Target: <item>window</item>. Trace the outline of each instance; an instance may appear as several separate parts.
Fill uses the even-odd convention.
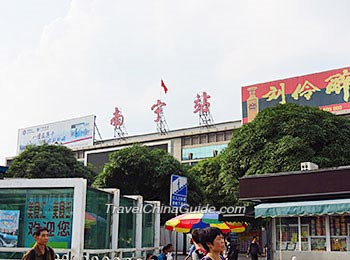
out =
[[[327,251],[327,241],[326,237],[328,233],[326,229],[326,224],[329,218],[330,251],[346,252],[350,252],[350,215],[346,214],[343,215],[321,216],[300,217],[301,242],[300,247],[302,251]],[[288,251],[299,250],[298,218],[294,217],[284,218],[276,219],[276,249],[279,250]]]
[[[298,222],[297,218],[281,218],[276,220],[276,226],[277,250],[290,251],[294,251],[297,249],[298,239]]]
[[[340,215],[336,216],[330,216],[330,233],[331,251],[350,251],[349,244],[349,240],[350,216]]]
[[[232,131],[226,131],[225,134],[225,140],[228,141],[231,139],[232,135]]]
[[[77,151],[77,158],[80,159],[84,158],[84,151]]]
[[[216,138],[217,142],[224,141],[224,134],[222,131],[221,133],[217,133]]]
[[[182,139],[183,145],[184,146],[186,146],[191,145],[191,137],[185,137]]]
[[[192,145],[200,144],[199,143],[199,136],[193,136],[192,139]]]
[[[215,133],[211,133],[210,135],[209,133],[208,140],[209,143],[216,142],[216,134]]]
[[[32,235],[36,226],[40,225],[49,229],[50,240],[48,245],[54,247],[58,245],[62,248],[71,248],[71,239],[72,229],[74,194],[73,188],[65,188],[39,189],[35,188],[17,189],[6,189],[0,189],[0,220],[1,226],[0,235],[1,247],[31,247],[35,242]],[[0,253],[0,259],[17,259],[23,257],[18,254]],[[10,224],[5,224],[5,220]]]
[[[304,239],[304,241],[302,241],[302,251],[326,251],[326,230],[325,228],[326,224],[326,220],[324,216],[314,216],[310,217],[302,217],[301,220],[301,224],[305,226],[307,228],[306,229],[302,235]]]
[[[207,135],[203,135],[205,134],[201,135],[200,136],[200,143],[203,144],[207,143]]]
[[[228,144],[222,144],[218,145],[213,145],[197,147],[189,148],[183,148],[182,151],[182,160],[202,159],[207,158],[213,157],[219,154],[222,150],[226,148]]]

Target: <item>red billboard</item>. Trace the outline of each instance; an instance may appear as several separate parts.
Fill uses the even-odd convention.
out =
[[[350,88],[350,67],[338,69],[285,79],[284,79],[242,87],[242,120],[244,124],[252,121],[258,113],[268,107],[289,102],[307,106],[315,106],[327,111],[338,114],[341,110],[343,113],[350,112],[349,94]]]

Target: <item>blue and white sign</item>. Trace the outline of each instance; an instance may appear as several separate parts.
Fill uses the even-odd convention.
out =
[[[86,146],[92,146],[94,139],[95,116],[93,115],[62,121],[20,129],[18,133],[18,141],[17,154],[24,150],[27,145],[57,144],[61,144],[70,148],[80,148]]]
[[[187,177],[184,177],[176,175],[172,175],[171,177],[170,194],[170,206],[179,208],[186,204],[187,204]]]

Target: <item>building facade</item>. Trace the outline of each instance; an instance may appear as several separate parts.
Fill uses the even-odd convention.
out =
[[[224,149],[227,147],[231,139],[233,131],[241,126],[241,121],[238,120],[215,124],[209,127],[193,127],[170,131],[166,135],[161,135],[157,133],[131,136],[124,139],[113,139],[96,142],[93,146],[88,146],[81,149],[73,149],[74,152],[78,160],[84,161],[85,164],[90,164],[94,166],[96,172],[100,172],[103,168],[104,164],[108,162],[109,154],[117,150],[136,144],[141,144],[149,147],[152,149],[163,149],[169,152],[171,155],[182,163],[192,165],[196,164],[200,160],[207,158],[214,157]]]

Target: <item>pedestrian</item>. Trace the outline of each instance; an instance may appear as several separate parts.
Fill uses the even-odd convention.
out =
[[[269,244],[266,243],[264,247],[264,255],[266,259],[266,260],[270,260],[270,249]]]
[[[26,253],[22,258],[22,260],[54,260],[55,258],[55,254],[53,249],[52,248],[47,246],[48,240],[49,242],[49,233],[48,235],[49,230],[45,227],[39,227],[37,228],[36,228],[33,234],[34,239],[36,242],[31,250]]]
[[[236,242],[229,236],[227,238],[228,244],[227,255],[227,259],[230,260],[237,260],[238,258],[238,246]]]
[[[202,242],[205,250],[207,251],[207,255],[206,256],[201,259],[203,260],[224,260],[224,258],[222,255],[225,249],[225,242],[224,237],[220,229],[215,227],[209,227],[204,230],[204,238]]]
[[[201,260],[207,253],[207,252],[204,248],[203,244],[202,243],[205,235],[205,231],[202,229],[194,229],[192,232],[192,239],[195,246],[195,249],[191,256],[192,256],[192,260]]]
[[[258,259],[259,254],[261,256],[259,245],[257,242],[257,240],[256,236],[253,236],[253,239],[249,246],[247,254],[247,256],[248,258],[250,254],[251,260],[258,260]]]
[[[166,260],[173,260],[173,245],[171,244],[167,244],[166,247],[167,249]]]
[[[193,242],[193,238],[192,237],[189,241],[191,245],[191,247],[190,247],[188,255],[186,256],[184,260],[187,260],[192,257],[192,253],[194,252],[196,248]]]
[[[167,251],[167,246],[163,246],[162,251],[158,256],[158,258],[157,256],[158,260],[166,260],[167,258],[166,256],[168,252]]]
[[[156,260],[159,258],[151,253],[148,253],[146,256],[146,260]]]

